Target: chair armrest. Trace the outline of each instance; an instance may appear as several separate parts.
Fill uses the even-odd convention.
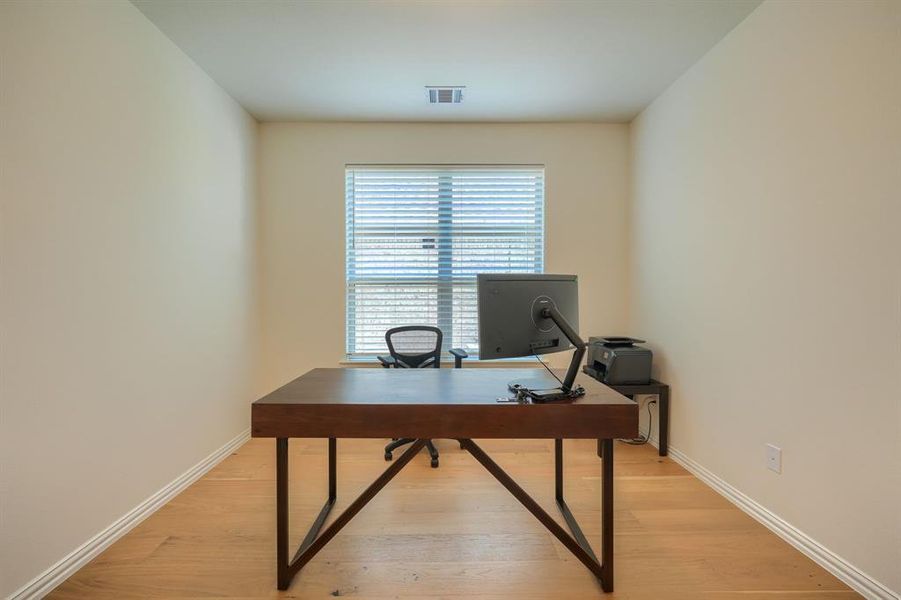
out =
[[[396,367],[396,359],[391,356],[384,356],[380,355],[376,357],[381,364],[383,368],[387,368]]]
[[[468,354],[465,350],[458,348],[449,349],[449,353],[454,356],[455,368],[462,368],[462,359],[468,358]]]

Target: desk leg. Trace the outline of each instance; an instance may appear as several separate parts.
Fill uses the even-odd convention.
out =
[[[599,579],[604,592],[613,592],[613,508],[612,484],[613,476],[612,455],[612,439],[601,440],[606,458],[603,462],[602,475],[602,539],[602,550],[603,562],[598,560],[575,518],[564,500],[563,479],[562,440],[555,438],[555,495],[558,506],[570,531],[571,535],[562,527],[471,439],[460,439],[461,445],[518,500],[579,560]]]
[[[669,386],[662,386],[658,393],[659,432],[658,433],[658,452],[659,456],[666,456],[668,453],[668,431],[669,409]]]
[[[276,443],[277,532],[277,581],[279,590],[287,590],[293,577],[292,564],[293,560],[289,560],[289,503],[288,486],[289,482],[288,465],[288,438],[277,438]],[[326,503],[301,544],[301,551],[309,547],[317,538],[319,532],[336,500],[337,485],[336,474],[336,438],[328,438],[328,467],[329,477],[328,486],[329,494]]]
[[[289,559],[289,501],[288,438],[276,438],[277,567],[277,582],[279,590],[287,590],[293,577],[355,516],[389,481],[425,447],[427,440],[416,440],[369,486],[327,527],[323,530],[323,526],[336,500],[336,440],[329,437],[328,448],[329,470],[329,496],[319,514],[293,557]]]
[[[335,502],[337,493],[336,484],[337,479],[336,476],[336,438],[329,438],[328,441],[329,476],[329,502]]]
[[[555,439],[555,497],[558,503],[564,502],[563,487],[563,439]]]
[[[288,438],[276,438],[276,472],[277,514],[277,583],[279,591],[288,589],[291,578],[288,572],[289,562],[288,535],[289,526],[288,517]]]
[[[613,473],[614,446],[612,438],[598,441],[602,449],[603,458],[602,462],[601,519],[601,534],[602,538],[601,559],[601,578],[602,589],[606,592],[613,592],[614,578],[614,516],[613,493],[614,480]]]

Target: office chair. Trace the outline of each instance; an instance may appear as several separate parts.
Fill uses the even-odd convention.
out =
[[[389,329],[384,336],[391,356],[378,356],[377,358],[384,368],[440,368],[443,334],[439,328],[430,326],[405,326]],[[393,459],[392,452],[399,447],[415,441],[411,438],[395,439],[386,445],[384,457],[387,462]],[[452,349],[448,352],[454,356],[454,368],[461,368],[463,359],[469,356],[463,349]],[[430,439],[426,446],[431,458],[431,468],[439,467],[439,453]]]

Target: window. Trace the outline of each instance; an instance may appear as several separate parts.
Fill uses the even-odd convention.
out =
[[[477,273],[542,273],[544,264],[544,172],[542,167],[401,167],[348,167],[346,171],[346,347],[349,358],[385,352],[384,332],[391,327],[410,324],[436,325],[444,332],[444,348],[461,347],[474,354],[478,349],[476,277]]]

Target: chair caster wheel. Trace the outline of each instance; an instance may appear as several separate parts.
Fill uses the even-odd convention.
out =
[[[391,452],[387,452],[387,450],[384,455],[384,460],[387,461],[391,461],[393,457]]]
[[[438,468],[439,464],[439,463],[438,459],[432,459],[431,462],[431,467],[434,468]]]

